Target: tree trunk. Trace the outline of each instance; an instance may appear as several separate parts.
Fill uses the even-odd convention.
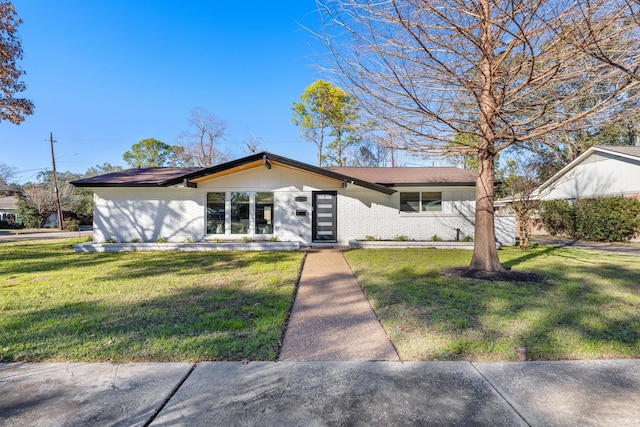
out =
[[[478,176],[476,182],[476,202],[474,248],[472,259],[469,268],[472,270],[480,270],[490,272],[500,272],[505,270],[500,263],[497,252],[495,233],[493,204],[494,194],[494,170],[493,157],[485,155],[481,158],[479,152]]]
[[[474,247],[473,255],[469,269],[491,272],[505,271],[499,260],[496,245],[493,202],[494,194],[495,126],[498,108],[495,93],[495,83],[493,62],[494,58],[494,43],[492,35],[491,6],[489,0],[482,0],[481,5],[480,40],[483,54],[479,66],[482,87],[479,100],[479,125],[481,133],[478,144],[478,175],[476,181],[476,203]]]

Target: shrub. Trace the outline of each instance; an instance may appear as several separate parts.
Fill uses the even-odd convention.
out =
[[[376,241],[379,239],[374,236],[368,235],[366,237],[365,235],[365,240],[368,241]]]
[[[193,243],[194,241],[192,237],[187,237],[184,239],[184,243]]]
[[[117,239],[113,237],[110,237],[105,240],[105,243],[116,243],[118,242]]]
[[[65,231],[79,231],[80,220],[69,218],[69,219],[65,219],[63,222],[63,227]]]
[[[131,243],[141,243],[141,239],[139,238],[135,238],[131,240]]]
[[[393,241],[407,241],[410,239],[407,236],[403,235],[396,235],[393,239]]]
[[[567,235],[572,236],[575,231],[575,207],[567,202],[566,200],[553,200],[542,202],[541,220],[546,230],[552,235]]]
[[[253,240],[249,237],[245,236],[240,240],[244,243],[247,243],[252,241]]]
[[[640,232],[640,200],[621,197],[611,197],[607,198],[579,199],[574,205],[562,200],[543,202],[541,215],[543,224],[549,233],[553,235],[564,235],[574,238],[595,241],[624,241],[628,240]]]
[[[640,201],[636,199],[620,197],[609,198],[587,199],[578,200],[576,204],[576,223],[575,237],[595,241],[627,241],[640,231]]]
[[[270,237],[269,242],[278,242],[279,240],[278,236],[277,235],[273,235],[275,236]]]
[[[472,235],[466,235],[460,240],[463,242],[473,242],[473,240],[474,240]]]
[[[438,242],[442,241],[442,238],[437,235],[433,235],[430,239],[430,241],[434,242]]]
[[[167,243],[167,239],[163,237],[158,237],[155,242],[158,243]]]

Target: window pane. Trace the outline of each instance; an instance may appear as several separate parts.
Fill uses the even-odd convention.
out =
[[[207,193],[207,234],[225,234],[225,192],[217,192],[215,193]]]
[[[400,211],[405,212],[420,212],[420,202],[419,198],[421,193],[415,192],[401,192],[400,195]]]
[[[422,192],[422,211],[431,211],[429,212],[438,211],[442,211],[442,192]]]
[[[250,213],[249,209],[250,199],[250,194],[247,192],[231,192],[231,234],[249,234],[249,221]]]
[[[255,234],[273,234],[273,224],[274,216],[273,218],[274,206],[274,197],[273,193],[267,192],[257,192],[255,199]]]

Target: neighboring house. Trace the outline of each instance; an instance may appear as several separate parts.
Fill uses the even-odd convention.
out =
[[[253,155],[213,167],[197,169],[167,168],[139,168],[73,181],[72,185],[91,189],[94,193],[94,240],[99,242],[111,238],[125,243],[132,240],[153,241],[161,237],[170,241],[237,240],[247,237],[257,240],[279,239],[309,245],[327,243],[342,244],[369,236],[388,240],[400,235],[417,240],[430,240],[435,234],[446,241],[474,234],[475,174],[455,168],[321,168],[265,152]],[[500,232],[513,229],[513,218],[508,217],[496,227],[499,243],[514,244],[513,232]]]
[[[0,221],[14,223],[17,218],[17,213],[18,209],[16,205],[17,200],[16,196],[12,195],[10,196],[6,196],[0,197]]]
[[[543,184],[535,191],[535,197],[541,200],[573,199],[615,196],[635,197],[640,199],[640,146],[595,146],[590,148]]]

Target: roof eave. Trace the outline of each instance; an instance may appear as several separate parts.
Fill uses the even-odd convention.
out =
[[[362,180],[314,166],[284,157],[265,152],[261,152],[253,155],[198,171],[190,173],[158,183],[162,186],[167,186],[176,185],[194,179],[217,173],[261,160],[277,162],[288,166],[294,168],[341,181],[349,183],[390,195],[396,192],[396,191],[386,186]]]

